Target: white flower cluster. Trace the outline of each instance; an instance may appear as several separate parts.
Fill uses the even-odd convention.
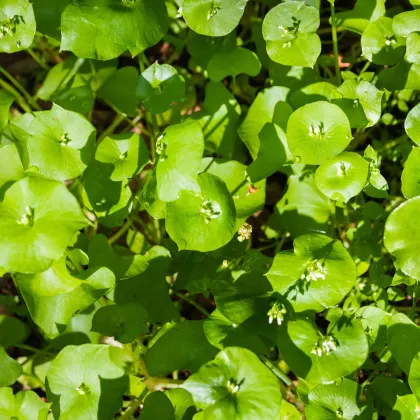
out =
[[[202,203],[200,211],[205,220],[206,224],[207,224],[213,219],[217,217],[219,213],[214,210],[212,203],[210,200],[206,200]]]
[[[287,312],[287,311],[283,304],[279,302],[275,302],[267,313],[267,315],[269,318],[269,324],[272,324],[273,320],[276,320],[277,324],[280,326],[284,320],[284,316]]]
[[[326,336],[321,339],[316,343],[311,351],[311,353],[316,355],[320,357],[323,355],[328,355],[332,353],[337,350],[338,343],[336,339],[332,336]]]
[[[5,36],[9,35],[13,35],[16,33],[17,27],[21,22],[24,23],[23,17],[18,15],[14,15],[11,19],[7,19],[1,22],[0,25],[0,40],[4,38]]]
[[[244,223],[240,228],[238,232],[238,240],[239,242],[243,242],[245,240],[249,240],[251,236],[252,232],[252,227],[250,224],[246,223]]]
[[[312,260],[307,266],[305,273],[301,275],[301,279],[307,281],[312,281],[325,280],[327,274],[327,270],[325,266],[318,260]]]

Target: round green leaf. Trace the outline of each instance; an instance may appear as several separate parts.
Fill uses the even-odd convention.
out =
[[[153,114],[163,113],[168,110],[178,102],[182,102],[185,98],[185,81],[183,77],[179,75],[176,69],[170,65],[166,64],[160,65],[156,62],[149,67],[140,75],[137,83],[136,94],[137,99],[147,110]]]
[[[280,410],[281,398],[280,387],[277,379],[269,369],[250,351],[242,348],[230,347],[217,354],[214,360],[201,367],[199,371],[191,376],[182,386],[192,394],[196,406],[204,410],[203,419],[217,418],[243,420],[277,418]],[[263,390],[263,392],[256,392],[256,390]]]
[[[160,200],[168,202],[176,200],[182,190],[199,192],[200,188],[197,179],[197,175],[204,149],[204,140],[201,128],[197,121],[188,119],[181,123],[169,126],[158,140],[156,147],[156,152],[158,159],[156,170],[157,192]]]
[[[47,390],[48,400],[53,403],[52,408],[54,417],[63,419],[80,418],[92,420],[100,418],[112,418],[122,405],[122,397],[127,387],[127,379],[122,369],[113,363],[110,353],[111,347],[105,345],[85,344],[78,346],[68,345],[57,355],[47,373]]]
[[[357,276],[356,267],[351,257],[341,242],[319,234],[309,234],[300,236],[294,240],[294,254],[287,252],[281,252],[276,255],[272,266],[266,275],[275,291],[284,294],[298,312],[310,309],[320,311],[336,305],[345,297],[355,284]]]
[[[310,391],[309,396],[309,403],[304,410],[307,418],[313,420],[336,420],[337,418],[346,420],[361,419],[367,420],[372,418],[373,410],[372,404],[366,405],[366,402],[362,403],[361,388],[357,383],[345,378],[338,383],[323,385],[319,385]]]
[[[217,82],[222,80],[229,76],[235,77],[240,74],[246,74],[250,76],[257,76],[261,69],[261,63],[256,54],[250,50],[238,47],[233,50],[226,52],[220,52],[214,55],[210,60],[207,68],[208,74],[210,79]]]
[[[37,31],[52,38],[59,40],[61,37],[60,25],[61,23],[61,15],[64,9],[71,0],[56,0],[52,3],[48,0],[36,0],[33,5],[36,21],[36,27]]]
[[[153,376],[165,375],[175,370],[185,370],[196,371],[205,363],[212,359],[217,354],[217,349],[209,343],[204,333],[203,326],[203,321],[191,321],[187,320],[172,327],[160,337],[153,344],[146,354],[145,359],[148,372]],[[171,358],[167,357],[167,350],[171,348]],[[194,346],[190,345],[194,342]]]
[[[18,138],[18,146],[24,149],[23,162],[25,169],[30,168],[45,177],[61,181],[79,177],[87,167],[93,156],[93,149],[95,141],[95,130],[88,120],[79,114],[64,109],[54,104],[52,110],[36,113],[29,126],[29,135]]]
[[[314,102],[322,101],[326,101],[330,102],[334,99],[339,99],[343,96],[338,92],[338,87],[331,83],[322,81],[323,82],[318,82],[307,85],[298,90],[291,92],[290,97],[290,102],[293,107],[297,109],[307,104]]]
[[[12,181],[16,181],[24,177],[24,171],[18,151],[15,144],[8,144],[0,148],[0,199],[2,198],[6,190],[10,185]]]
[[[52,338],[64,331],[71,318],[77,313],[82,311],[90,306],[115,285],[115,277],[109,269],[102,267],[96,270],[89,270],[81,274],[81,278],[74,277],[68,271],[63,258],[46,271],[35,275],[17,275],[17,282],[32,318],[48,337]]]
[[[419,169],[420,165],[420,147],[414,147],[410,153],[405,163],[401,178],[402,186],[402,192],[406,198],[410,198],[415,197],[420,195],[420,173]],[[1,154],[1,148],[0,151]]]
[[[346,202],[361,192],[367,183],[369,172],[369,163],[358,154],[353,152],[343,152],[319,166],[315,174],[315,181],[319,190],[328,197],[333,200]]]
[[[278,330],[277,343],[280,351],[285,361],[296,375],[304,379],[310,384],[327,383],[342,376],[347,376],[363,365],[368,355],[369,345],[360,321],[343,317],[337,320],[334,325],[330,324],[327,335],[323,336],[313,322],[306,316],[285,322]]]
[[[410,392],[408,388],[403,381],[395,378],[382,376],[378,376],[370,385],[369,390],[371,394],[375,400],[375,404],[378,409],[379,413],[385,416],[388,415],[397,401],[397,397],[400,396],[409,394]]]
[[[175,420],[174,412],[174,408],[170,400],[166,394],[159,391],[148,394],[144,401],[144,405],[141,412],[142,420],[153,420],[157,419],[162,420]]]
[[[122,343],[131,343],[141,334],[146,334],[149,330],[146,323],[147,317],[147,312],[142,306],[135,303],[129,303],[124,305],[113,305],[113,304],[100,308],[95,314],[92,321],[92,331],[100,333],[103,335],[114,337],[118,341]]]
[[[6,348],[14,345],[22,343],[25,339],[27,335],[27,331],[25,325],[19,319],[9,316],[4,315],[0,315],[0,345],[6,347]]]
[[[420,234],[420,227],[418,223],[418,215],[420,211],[420,197],[416,197],[410,199],[402,204],[393,211],[388,218],[385,226],[384,239],[384,244],[388,251],[395,257],[398,268],[404,273],[420,281],[420,255],[417,251],[418,242],[418,238]]]
[[[34,391],[21,391],[14,395],[13,394],[13,388],[0,388],[0,418],[5,420],[8,419],[31,420],[35,419],[40,420],[47,420],[51,404],[44,402]]]
[[[248,0],[188,0],[184,0],[182,7],[182,13],[188,26],[194,31],[202,35],[217,37],[226,35],[233,31],[238,24],[244,12]]]
[[[417,353],[410,365],[409,378],[408,377],[410,387],[413,392],[416,396],[419,401],[420,397],[420,353]]]
[[[352,139],[352,135],[349,121],[345,113],[336,105],[323,101],[308,104],[296,110],[290,117],[287,126],[287,136],[289,147],[296,160],[306,164],[319,165],[334,157],[345,149]]]
[[[225,183],[219,177],[206,173],[202,173],[197,177],[200,192],[181,190],[180,198],[167,204],[166,228],[169,235],[177,244],[179,249],[195,250],[205,252],[217,249],[227,244],[232,238],[235,233],[236,210],[234,202]]]
[[[110,178],[113,181],[121,181],[134,176],[140,172],[149,161],[148,151],[146,145],[143,140],[137,133],[131,133],[114,134],[107,137],[99,144],[96,150],[95,159],[100,162],[105,163],[112,164],[114,168]]]
[[[413,107],[407,115],[405,122],[405,130],[409,137],[420,147],[420,103]]]
[[[15,360],[10,357],[9,356],[3,346],[0,346],[0,373],[1,371],[0,380],[0,387],[9,386],[15,383],[18,378],[23,372],[22,366]],[[0,417],[1,419],[2,409],[1,405],[3,401],[0,398]]]
[[[87,220],[84,216],[74,196],[60,183],[39,178],[28,177],[16,182],[6,191],[4,199],[0,206],[0,266],[8,271],[27,272],[37,272],[47,269],[53,262],[61,257],[76,232],[87,225]]]
[[[407,36],[406,43],[406,53],[405,57],[407,61],[411,63],[415,63],[420,61],[420,35],[416,32],[412,33],[411,33]]]
[[[263,32],[263,36],[267,44],[267,52],[270,58],[275,62],[285,65],[293,66],[312,67],[314,66],[321,51],[321,42],[319,36],[315,33],[320,24],[319,11],[313,7],[307,5],[303,2],[286,2],[278,5],[270,10],[265,17],[262,28]]]
[[[386,17],[381,17],[377,20],[370,23],[362,34],[361,41],[363,55],[370,61],[376,64],[389,65],[395,64],[404,57],[405,49],[405,39],[395,34],[393,30],[393,19]]]
[[[226,160],[210,158],[203,158],[201,165],[201,169],[205,172],[216,176],[222,179],[225,183],[234,201],[236,210],[236,215],[242,225],[242,221],[263,208],[265,201],[265,192],[266,184],[265,180],[260,181],[253,184],[246,179],[246,166],[234,160]]]
[[[386,343],[386,326],[391,315],[386,312],[378,307],[370,306],[366,306],[359,309],[356,313],[356,318],[360,320],[366,334],[368,338],[369,343],[371,352],[381,350]]]
[[[411,33],[416,32],[420,32],[420,10],[411,10],[413,11],[408,11],[395,15],[392,21],[392,28],[394,32],[398,35],[402,37],[407,37]]]
[[[0,52],[12,53],[26,49],[32,44],[36,29],[36,23],[32,4],[26,0],[0,0]]]
[[[62,13],[61,22],[62,39],[61,44],[61,49],[71,51],[79,57],[107,60],[117,57],[127,50],[134,56],[157,43],[165,34],[169,25],[166,6],[164,0],[154,0],[153,4],[146,0],[119,0],[113,3],[106,0],[76,0],[69,3]]]

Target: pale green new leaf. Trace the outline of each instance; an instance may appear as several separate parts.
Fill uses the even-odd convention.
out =
[[[414,147],[410,153],[406,162],[401,176],[402,192],[406,198],[412,198],[420,195],[420,173],[419,169],[420,165],[420,147]],[[0,151],[1,154],[1,148]]]

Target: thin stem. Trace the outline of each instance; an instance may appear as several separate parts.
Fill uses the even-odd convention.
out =
[[[66,253],[69,259],[73,265],[75,269],[78,273],[82,273],[84,271],[83,268],[76,259],[71,252]]]
[[[121,115],[119,115],[117,114],[110,126],[102,132],[98,139],[98,144],[108,136],[114,133],[114,132],[120,124],[124,121],[124,117]]]
[[[42,108],[34,101],[32,97],[27,91],[20,83],[17,79],[16,79],[8,72],[4,68],[0,66],[0,73],[2,73],[13,85],[18,91],[20,91],[23,96],[30,105],[36,110],[42,110]]]
[[[131,218],[128,218],[128,219],[122,227],[112,236],[108,239],[108,243],[111,245],[115,243],[117,241],[126,233],[133,223],[135,221]]]
[[[31,107],[29,105],[26,101],[24,97],[12,86],[8,83],[2,79],[0,77],[0,87],[1,87],[14,96],[16,101],[22,109],[26,112],[31,113],[32,111]]]
[[[295,388],[292,381],[276,366],[266,357],[265,356],[261,356],[260,358],[265,365],[283,382],[288,386],[292,387],[293,389]]]
[[[330,224],[330,233],[333,238],[335,235],[337,225],[336,216],[336,205],[334,200],[330,200],[330,213],[331,217]]]
[[[49,70],[49,68],[37,55],[31,48],[29,48],[26,50],[31,57],[35,60],[40,67],[46,70]]]
[[[362,69],[359,74],[359,76],[365,73],[369,67],[371,63],[369,60],[368,60]]]
[[[335,6],[332,4],[330,4],[331,15],[332,35],[333,46],[334,56],[335,65],[336,79],[336,83],[338,87],[339,85],[340,87],[342,78],[341,77],[341,73],[339,65],[338,45],[337,32],[336,22],[335,11]]]
[[[189,297],[173,289],[172,288],[172,293],[178,297],[182,299],[187,302],[198,310],[204,315],[207,317],[211,316],[210,315],[210,313],[198,303]]]

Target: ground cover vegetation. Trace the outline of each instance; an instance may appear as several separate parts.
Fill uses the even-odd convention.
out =
[[[420,271],[420,0],[304,0],[0,0],[0,419],[100,419],[182,420],[367,419],[409,420],[419,418],[420,372],[419,280]]]

